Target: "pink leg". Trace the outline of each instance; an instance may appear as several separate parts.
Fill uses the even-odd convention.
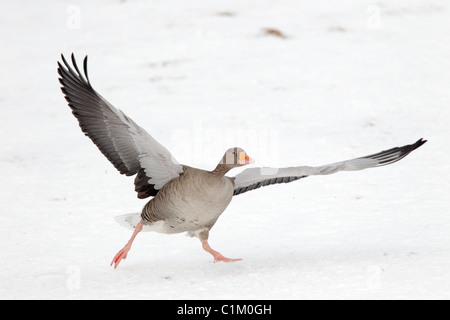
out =
[[[143,226],[140,222],[136,225],[136,227],[131,238],[125,246],[125,247],[118,252],[112,261],[110,265],[111,265],[115,264],[114,268],[118,268],[117,267],[122,259],[126,259],[128,253],[134,240],[138,233],[142,230]]]
[[[204,250],[214,256],[214,263],[221,261],[225,262],[229,262],[240,261],[243,259],[232,259],[224,257],[222,254],[212,249],[209,245],[206,239],[202,241],[202,246]]]

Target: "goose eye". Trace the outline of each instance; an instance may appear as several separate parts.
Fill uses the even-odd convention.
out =
[[[231,153],[234,155],[236,155],[236,152],[234,151]]]

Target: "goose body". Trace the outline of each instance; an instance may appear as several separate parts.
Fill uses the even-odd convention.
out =
[[[143,199],[150,198],[140,214],[122,216],[123,220],[133,226],[134,231],[129,241],[116,255],[111,263],[116,268],[127,255],[137,234],[145,228],[154,231],[170,234],[185,232],[200,239],[203,249],[214,257],[214,261],[230,262],[240,260],[227,258],[210,247],[208,241],[209,232],[231,201],[233,197],[258,188],[281,183],[289,183],[309,176],[334,174],[340,171],[354,171],[383,166],[399,161],[424,144],[426,140],[421,139],[412,144],[393,148],[366,156],[320,166],[297,166],[285,168],[249,168],[233,177],[225,176],[230,169],[254,163],[243,149],[235,147],[227,150],[214,170],[210,171],[195,168],[178,163],[168,150],[124,113],[117,109],[93,89],[88,77],[87,68],[87,56],[84,60],[82,74],[72,53],[70,65],[62,54],[62,63],[58,62],[58,72],[60,76],[61,89],[82,130],[97,146],[103,154],[121,174],[129,176],[136,175],[134,182],[138,198]]]
[[[162,187],[154,198],[149,201],[143,209],[141,214],[143,226],[150,226],[155,225],[155,231],[165,233],[176,233],[187,232],[192,236],[197,236],[202,240],[206,240],[208,232],[232,200],[234,189],[234,182],[228,177],[212,172],[194,168],[187,166],[183,166],[183,171],[180,176],[172,180]]]

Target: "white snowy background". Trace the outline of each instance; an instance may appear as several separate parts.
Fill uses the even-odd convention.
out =
[[[31,1],[3,0],[0,5],[0,139],[0,207],[0,299],[446,299],[450,298],[450,143],[450,4],[447,0],[363,1],[226,0]],[[132,178],[121,176],[80,129],[59,89],[56,61],[63,52],[68,58],[73,51],[81,65],[84,55],[89,55],[89,73],[94,88],[148,131],[182,163],[212,170],[228,147],[243,146],[258,166],[319,165],[361,156],[414,142],[422,136],[430,141],[395,165],[363,171],[309,178],[288,184],[263,188],[236,197],[211,231],[210,245],[228,257],[244,259],[234,264],[212,263],[212,257],[201,249],[200,241],[182,235],[139,234],[128,257],[116,270],[108,265],[132,234],[113,220],[116,215],[140,211],[146,201],[136,199]]]

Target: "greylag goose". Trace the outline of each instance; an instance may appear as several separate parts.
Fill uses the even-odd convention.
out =
[[[349,160],[315,167],[303,166],[284,168],[253,168],[247,169],[233,177],[225,176],[229,170],[249,164],[254,162],[243,149],[235,147],[227,150],[214,170],[210,171],[198,169],[178,163],[168,150],[124,113],[112,105],[93,89],[89,80],[87,70],[87,55],[83,61],[84,75],[80,71],[72,53],[72,67],[61,54],[62,63],[58,62],[58,72],[60,76],[61,89],[82,130],[95,144],[120,173],[129,176],[136,175],[134,183],[138,198],[143,199],[152,197],[143,208],[141,213],[120,216],[118,220],[134,228],[132,236],[126,245],[116,254],[111,263],[116,268],[127,255],[137,234],[144,229],[169,234],[185,232],[189,235],[200,239],[203,249],[214,257],[214,262],[220,261],[229,262],[241,260],[228,258],[211,248],[208,242],[209,232],[234,196],[265,186],[291,182],[313,175],[327,175],[342,171],[352,171],[388,165],[400,160],[427,141],[422,139],[412,144]]]

